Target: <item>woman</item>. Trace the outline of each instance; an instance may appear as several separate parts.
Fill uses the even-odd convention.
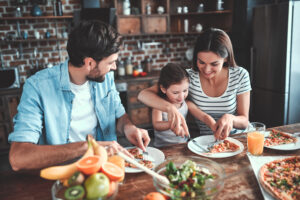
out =
[[[201,33],[197,39],[194,49],[193,62],[192,69],[187,70],[190,76],[189,98],[195,105],[188,110],[195,116],[199,112],[204,112],[215,120],[214,128],[208,128],[203,122],[196,120],[200,130],[200,134],[214,134],[217,139],[225,139],[233,128],[243,129],[248,126],[248,119],[250,103],[250,92],[251,88],[248,71],[236,65],[231,42],[229,36],[222,30],[211,28]],[[160,98],[156,94],[158,89],[156,85],[144,90],[138,95],[138,99],[147,105],[168,113],[169,119],[171,123],[171,128],[177,135],[189,135],[184,118],[177,112],[176,108],[166,101]]]

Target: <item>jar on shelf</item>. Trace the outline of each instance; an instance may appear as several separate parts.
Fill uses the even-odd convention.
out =
[[[143,68],[144,68],[143,71],[149,73],[151,72],[151,60],[152,59],[148,58],[144,60],[143,65],[144,65]]]
[[[131,62],[131,59],[128,57],[125,65],[126,75],[132,75],[133,71],[133,66]]]
[[[123,5],[123,15],[130,15],[130,1],[128,0],[124,0]]]
[[[125,70],[124,63],[121,59],[118,63],[117,70],[119,78],[120,77],[126,76],[125,75]]]
[[[149,15],[151,14],[151,8],[150,3],[147,3],[146,8],[146,14]]]

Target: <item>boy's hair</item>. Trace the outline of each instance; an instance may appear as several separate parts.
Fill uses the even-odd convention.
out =
[[[100,21],[91,20],[89,21],[81,21],[78,26],[75,27],[69,35],[69,37],[67,45],[67,49],[69,57],[69,62],[73,65],[77,67],[81,67],[84,63],[84,58],[89,57],[93,58],[97,62],[101,61],[102,59],[111,55],[118,52],[120,47],[120,37],[116,30],[110,26]]]
[[[227,58],[227,62],[225,62],[223,66],[225,67],[232,66],[230,67],[235,67],[237,66],[234,58],[234,55],[231,41],[228,35],[222,30],[214,28],[210,28],[199,34],[194,48],[193,59],[193,69],[198,72],[197,61],[197,54],[200,52],[206,52],[210,51],[213,52],[219,56],[223,58]]]
[[[158,95],[161,97],[165,98],[165,94],[161,91],[160,86],[167,89],[168,88],[173,84],[177,84],[181,82],[182,80],[190,78],[189,77],[189,76],[185,69],[184,69],[180,66],[177,64],[173,63],[169,63],[163,67],[160,73],[160,76],[158,82]]]

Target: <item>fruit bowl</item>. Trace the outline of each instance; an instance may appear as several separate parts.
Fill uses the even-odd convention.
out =
[[[157,166],[154,170],[156,172],[167,177],[170,182],[169,186],[164,184],[154,177],[153,180],[154,185],[157,191],[167,196],[171,197],[171,199],[193,200],[198,199],[212,199],[223,189],[224,185],[224,180],[225,172],[222,166],[215,162],[211,160],[205,158],[193,156],[185,156],[181,157],[171,157],[164,162]],[[170,164],[171,160],[174,165]],[[183,176],[188,178],[184,179]],[[179,171],[179,169],[182,165],[182,167]],[[172,172],[170,175],[170,171]]]
[[[56,181],[52,186],[51,191],[52,200],[62,200],[66,199],[64,197],[64,193],[67,188],[63,186],[63,185],[60,181]],[[98,198],[97,200],[114,200],[117,195],[118,191],[119,184],[116,184],[116,188],[114,192],[111,196],[102,198]]]

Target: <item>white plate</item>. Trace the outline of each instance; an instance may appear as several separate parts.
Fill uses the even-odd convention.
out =
[[[157,149],[153,147],[147,147],[146,150],[148,153],[147,160],[149,160],[153,162],[154,166],[154,168],[158,165],[162,163],[165,159],[165,156],[163,152],[158,149]],[[125,167],[125,172],[128,173],[137,173],[142,172],[144,171],[138,168],[135,168]],[[135,148],[137,147],[128,147],[125,149],[130,149]],[[139,150],[142,154],[142,150],[140,149]],[[138,161],[140,159],[134,159]]]
[[[247,155],[249,159],[253,170],[260,187],[261,190],[264,198],[266,200],[274,200],[274,199],[269,192],[266,191],[261,185],[259,179],[259,171],[262,166],[266,163],[276,160],[286,158],[291,156],[252,156],[251,154],[247,154]]]
[[[197,146],[191,141],[188,142],[188,148],[193,152],[197,154],[205,157],[216,158],[221,158],[230,157],[238,154],[242,152],[244,148],[244,145],[239,141],[235,139],[228,137],[226,139],[234,143],[240,147],[241,148],[237,151],[233,152],[215,153],[206,153]],[[204,147],[211,143],[215,141],[215,139],[213,135],[204,135],[206,136],[201,136],[193,139],[196,140],[198,144],[204,146]]]
[[[295,150],[300,149],[300,137],[295,137],[297,138],[297,142],[295,143],[285,144],[273,146],[263,146],[270,149],[281,150],[287,151],[290,150]],[[270,132],[271,131],[265,131],[264,134],[265,137],[269,136]],[[287,133],[288,134],[292,136],[294,135]]]

